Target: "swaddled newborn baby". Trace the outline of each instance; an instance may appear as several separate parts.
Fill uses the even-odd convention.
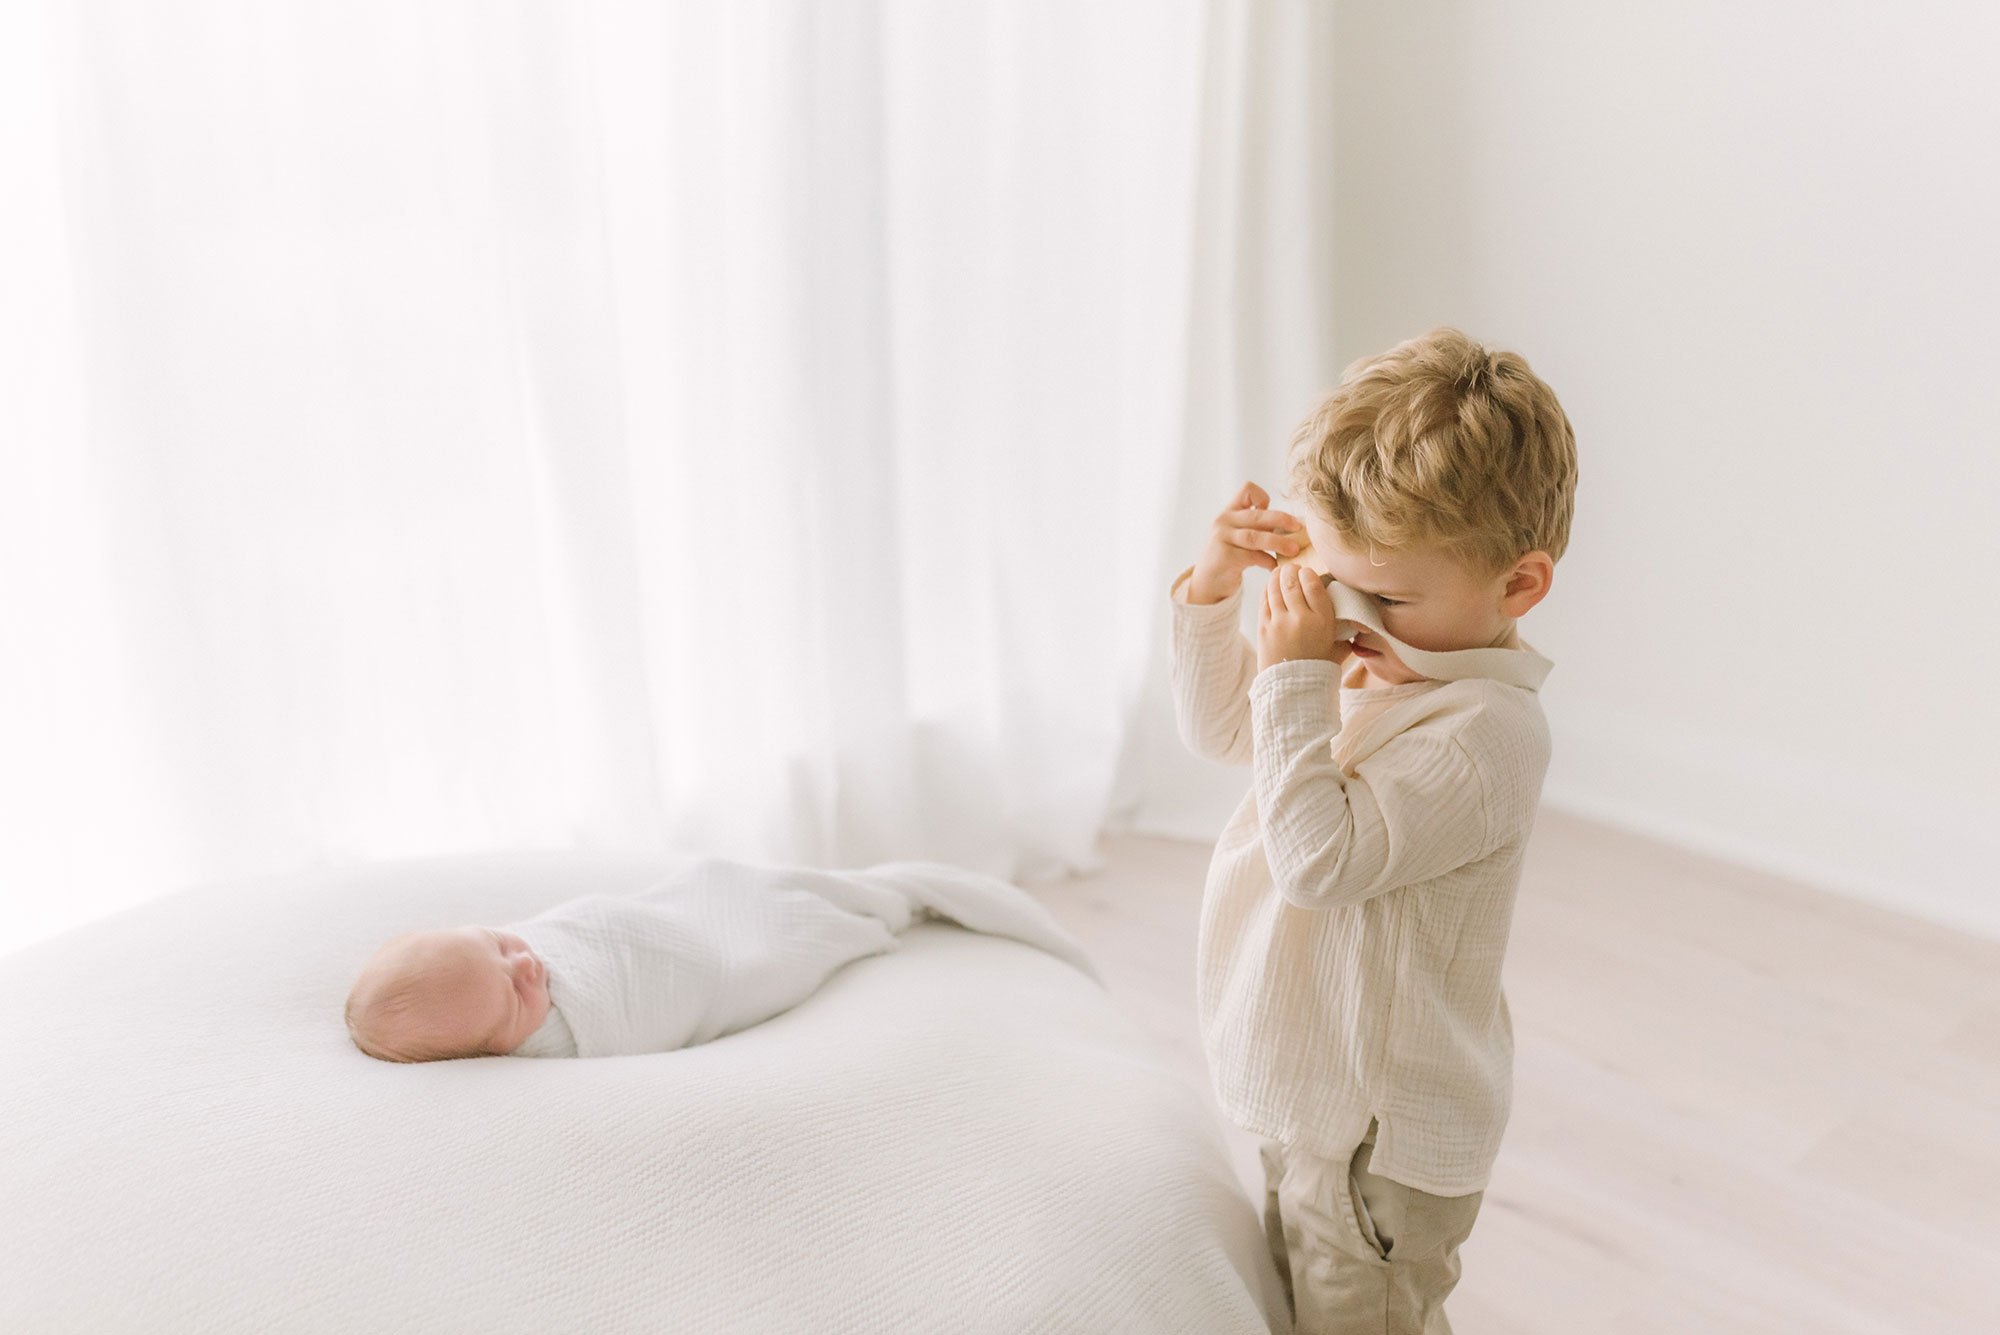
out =
[[[1046,950],[1097,978],[1089,959],[1039,902],[1009,883],[942,864],[906,862],[842,872],[759,866],[704,858],[633,896],[589,895],[504,927],[468,926],[404,933],[385,942],[363,967],[349,995],[345,1019],[360,1050],[385,1061],[418,1062],[485,1055],[602,1056],[668,1051],[734,1033],[800,1003],[846,962],[896,948],[896,935],[922,917],[945,918],[971,930],[1009,937]]]
[[[480,925],[406,933],[384,943],[364,966],[348,997],[346,1016],[349,1031],[360,1050],[380,1059],[409,1062],[512,1053],[543,1024],[551,1009],[546,963],[514,932]]]

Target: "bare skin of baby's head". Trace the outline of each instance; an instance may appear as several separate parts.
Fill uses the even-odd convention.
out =
[[[416,1062],[510,1053],[541,1025],[550,1007],[546,968],[520,937],[497,928],[471,926],[401,934],[384,943],[364,966],[347,998],[346,1022],[357,1048],[384,1061]]]

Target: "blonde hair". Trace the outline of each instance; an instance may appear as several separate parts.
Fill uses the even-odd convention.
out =
[[[416,989],[405,985],[375,991],[365,1002],[358,997],[361,989],[358,985],[349,997],[345,1012],[346,1027],[355,1046],[370,1057],[393,1062],[420,1062],[458,1055],[443,1051],[433,1044],[392,1042],[386,1037],[422,1009]]]
[[[1351,364],[1333,390],[1293,433],[1288,456],[1291,494],[1309,503],[1354,546],[1393,551],[1436,546],[1482,577],[1499,575],[1529,551],[1542,550],[1558,561],[1568,545],[1577,472],[1573,430],[1552,389],[1516,353],[1490,350],[1448,325]]]
[[[385,943],[364,969],[350,991],[344,1011],[345,1024],[356,1047],[369,1056],[386,1061],[411,1063],[479,1056],[476,1045],[447,1042],[437,1036],[433,1025],[427,1024],[439,996],[439,980],[393,952],[415,934],[407,934]]]

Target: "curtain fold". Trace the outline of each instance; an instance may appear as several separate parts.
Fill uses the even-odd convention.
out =
[[[1274,23],[1316,38],[1310,9],[1218,4],[685,3],[150,6],[87,0],[0,18],[1,153],[10,207],[0,219],[4,608],[0,949],[188,882],[357,859],[534,847],[671,847],[834,866],[924,856],[1026,878],[1090,865],[1158,650],[1157,586],[1185,541],[1186,488],[1245,456],[1242,413],[1189,395],[1215,357],[1314,364],[1323,323],[1317,296],[1232,312],[1254,218],[1280,208],[1293,229],[1324,225],[1311,198],[1212,167],[1287,116],[1321,63],[1307,44],[1245,44]]]

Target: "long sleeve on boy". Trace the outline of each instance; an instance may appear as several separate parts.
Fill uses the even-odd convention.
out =
[[[1433,1194],[1458,1195],[1484,1189],[1510,1112],[1513,1047],[1511,1021],[1500,977],[1520,872],[1550,752],[1537,690],[1514,681],[1475,679],[1350,688],[1333,662],[1297,659],[1257,672],[1254,653],[1238,627],[1241,593],[1223,603],[1196,607],[1174,597],[1171,678],[1180,735],[1200,755],[1252,767],[1251,788],[1216,844],[1203,901],[1196,976],[1203,1038],[1219,1102],[1241,1127],[1319,1153],[1336,1153],[1358,1141],[1371,1116],[1380,1122],[1372,1170]],[[1546,664],[1516,633],[1503,645]]]

